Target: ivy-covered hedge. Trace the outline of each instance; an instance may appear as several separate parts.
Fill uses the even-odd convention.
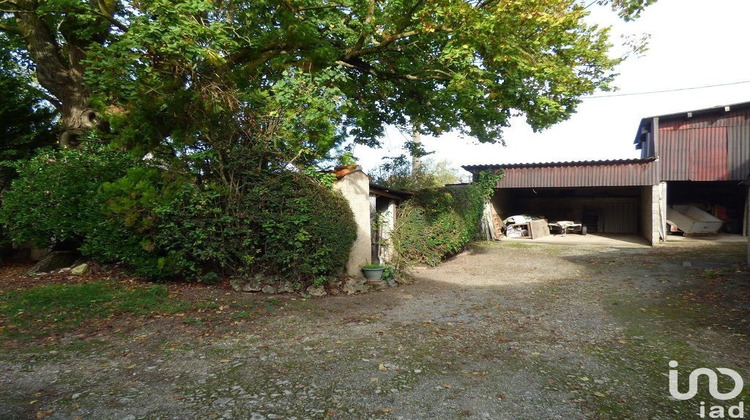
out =
[[[226,275],[270,274],[305,285],[337,274],[343,269],[357,232],[351,210],[342,196],[305,175],[289,171],[269,171],[247,175],[241,180],[242,190],[227,191],[226,187],[212,183],[197,184],[184,175],[177,175],[132,159],[124,153],[98,148],[88,150],[46,151],[18,167],[20,176],[4,196],[0,220],[17,242],[33,241],[40,246],[64,246],[78,248],[86,255],[103,262],[117,262],[139,275],[157,279],[174,278],[198,279],[210,281]]]
[[[489,199],[494,191],[494,186],[502,174],[481,173],[475,183],[468,185],[426,189],[415,194],[414,198],[399,207],[393,232],[390,239],[396,253],[396,266],[402,268],[416,264],[427,264],[433,266],[464,249],[469,242],[479,237],[485,200]]]

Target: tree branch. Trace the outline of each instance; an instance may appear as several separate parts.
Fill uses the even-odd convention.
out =
[[[368,10],[367,15],[364,20],[364,25],[365,31],[362,32],[354,46],[347,51],[347,55],[356,56],[363,46],[368,34],[365,32],[374,19],[375,9],[375,0],[369,0],[368,5]]]
[[[346,8],[346,6],[339,4],[330,4],[332,5],[312,6],[306,7],[302,7],[297,10],[297,12],[304,12],[314,10],[326,9],[337,8],[335,9],[342,8],[342,9]]]
[[[112,16],[104,13],[100,11],[98,14],[109,22],[114,26],[121,30],[121,31],[126,32],[129,28],[125,25],[118,21]]]
[[[350,59],[348,60],[337,60],[335,63],[345,67],[360,71],[361,72],[370,74],[381,79],[392,80],[428,81],[427,80],[437,81],[442,80],[451,80],[447,72],[444,77],[436,76],[420,76],[413,74],[408,74],[393,72],[382,71],[376,69],[369,64],[359,59]]]
[[[0,24],[0,31],[14,33],[23,36],[23,32],[20,28],[3,24]]]
[[[29,89],[33,90],[37,94],[42,98],[51,104],[59,111],[62,107],[62,103],[56,98],[48,93],[44,90],[34,86],[29,86]]]

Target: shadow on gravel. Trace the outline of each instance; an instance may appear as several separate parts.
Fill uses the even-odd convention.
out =
[[[483,243],[435,268],[414,269],[414,284],[363,295],[302,299],[298,297],[244,295],[227,291],[190,290],[196,300],[211,301],[211,311],[227,312],[239,306],[260,309],[247,318],[230,318],[209,328],[172,317],[129,328],[103,330],[92,336],[73,336],[49,343],[34,343],[0,353],[0,418],[98,418],[379,419],[696,419],[701,400],[716,405],[704,388],[691,401],[670,400],[667,379],[669,360],[679,361],[681,379],[698,367],[729,367],[750,379],[749,319],[750,275],[744,265],[744,244],[672,246],[655,248],[533,244]],[[747,398],[745,394],[722,405],[727,408]]]

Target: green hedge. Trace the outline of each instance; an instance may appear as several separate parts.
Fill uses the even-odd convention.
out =
[[[352,245],[356,237],[356,227],[353,214],[346,200],[338,193],[313,182],[305,176],[291,172],[283,172],[268,175],[245,195],[245,204],[248,209],[258,209],[251,224],[257,231],[262,239],[259,250],[257,264],[265,271],[281,275],[287,278],[303,279],[312,275],[319,283],[324,277],[336,274],[345,266]]]
[[[221,276],[267,274],[303,284],[321,281],[342,271],[356,235],[356,227],[351,210],[342,196],[305,175],[289,171],[281,171],[246,174],[239,183],[243,190],[229,191],[221,185],[208,182],[198,185],[184,175],[180,176],[129,158],[126,154],[101,148],[87,150],[45,151],[19,167],[20,176],[4,196],[0,219],[17,242],[32,241],[40,246],[61,245],[78,248],[86,255],[100,261],[120,263],[136,274],[156,279],[181,278],[214,281]]]
[[[118,182],[106,184],[102,187],[109,222],[107,228],[91,239],[84,251],[97,258],[122,261],[138,274],[157,278],[179,276],[210,281],[225,275],[251,275],[260,273],[306,284],[337,275],[344,266],[356,235],[356,227],[351,210],[343,197],[302,174],[286,171],[250,175],[244,180],[248,187],[237,200],[230,200],[230,194],[220,186],[210,184],[200,187],[183,182],[177,188],[154,171],[134,171]],[[120,242],[118,247],[108,246],[112,242]]]
[[[9,236],[16,242],[32,241],[41,247],[77,247],[81,245],[90,231],[104,221],[97,198],[99,188],[103,183],[116,180],[124,175],[129,167],[134,166],[134,160],[125,154],[100,147],[93,147],[88,150],[64,150],[42,149],[32,158],[26,161],[18,161],[14,165],[19,177],[14,179],[9,190],[3,194],[0,220],[4,225]]]

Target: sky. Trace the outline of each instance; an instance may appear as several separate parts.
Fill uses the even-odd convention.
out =
[[[505,147],[500,144],[481,144],[470,138],[451,133],[438,137],[421,136],[426,150],[434,152],[429,158],[436,162],[446,161],[457,170],[461,165],[484,164],[551,162],[639,158],[640,154],[633,144],[641,118],[689,111],[750,101],[750,20],[750,0],[658,0],[634,22],[623,22],[612,13],[600,11],[591,14],[589,21],[605,26],[612,26],[611,43],[621,44],[621,35],[650,34],[648,51],[637,57],[630,57],[616,69],[619,75],[615,80],[616,92],[598,92],[583,101],[570,119],[542,132],[534,133],[521,117],[514,119],[504,133]],[[381,163],[383,156],[396,156],[403,153],[402,144],[409,134],[390,128],[381,141],[383,147],[379,150],[357,145],[353,152],[366,172],[370,172]],[[733,85],[645,94],[639,93],[722,85]],[[622,50],[618,47],[612,50],[615,56]],[[467,173],[459,169],[459,173],[465,177]]]

